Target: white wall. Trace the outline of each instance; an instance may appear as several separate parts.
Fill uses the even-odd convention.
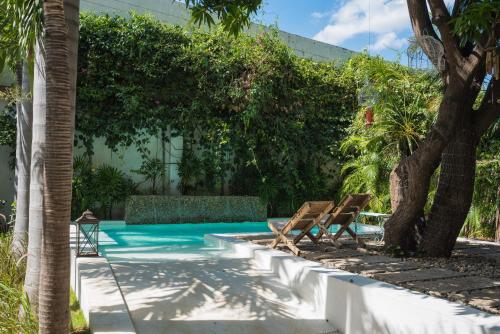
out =
[[[138,13],[149,13],[161,21],[182,26],[186,26],[190,20],[190,14],[186,9],[184,4],[170,0],[81,0],[81,10],[90,12],[121,16],[127,17],[130,11],[132,10]],[[344,48],[317,41],[283,31],[279,32],[280,37],[289,47],[293,49],[298,56],[312,59],[316,61],[328,61],[337,60],[344,61],[353,56],[355,52]],[[263,25],[253,24],[247,33],[256,34],[265,29]]]
[[[110,165],[120,170],[130,177],[136,183],[140,183],[139,190],[148,191],[151,187],[151,183],[146,183],[141,175],[131,171],[141,168],[142,158],[136,146],[124,147],[119,148],[117,151],[113,151],[105,145],[105,138],[98,138],[94,141],[92,162],[94,166],[105,164]],[[169,142],[165,142],[165,162],[167,165],[165,190],[166,194],[174,195],[179,194],[178,187],[180,180],[178,168],[182,155],[183,141],[182,136],[171,137]],[[162,160],[162,145],[161,141],[158,137],[152,136],[146,146],[150,153],[149,157]],[[83,154],[85,150],[82,148],[75,148],[75,156]],[[157,190],[161,190],[161,184],[157,183]]]

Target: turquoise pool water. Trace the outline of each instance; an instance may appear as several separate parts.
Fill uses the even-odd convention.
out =
[[[267,226],[267,222],[223,223],[183,224],[130,225],[126,225],[124,221],[105,221],[100,223],[99,246],[100,253],[111,261],[152,260],[204,257],[215,254],[222,250],[204,244],[204,234],[270,232]],[[359,233],[373,233],[378,227],[360,224],[356,228]],[[332,232],[337,231],[332,228]]]

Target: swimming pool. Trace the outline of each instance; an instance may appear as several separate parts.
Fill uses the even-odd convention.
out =
[[[101,254],[113,262],[143,260],[156,261],[166,259],[182,259],[206,257],[219,254],[221,250],[204,243],[205,234],[240,233],[249,233],[270,232],[266,222],[223,223],[167,224],[128,225],[123,221],[104,221],[100,223],[99,248]],[[377,233],[379,227],[361,224],[357,224],[356,229],[359,233]],[[332,226],[332,232],[336,231],[339,226]]]

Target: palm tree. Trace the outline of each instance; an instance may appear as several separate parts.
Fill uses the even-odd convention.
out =
[[[66,9],[67,18],[71,25],[67,28],[65,18],[65,6],[62,0],[48,0],[43,3],[45,31],[44,40],[46,84],[45,95],[46,109],[42,153],[44,165],[43,171],[43,178],[45,182],[43,190],[43,243],[41,253],[40,272],[39,307],[38,313],[40,333],[55,334],[61,333],[68,334],[69,322],[69,228],[71,200],[72,159],[73,151],[74,119],[74,92],[71,88],[73,78],[70,74],[70,67],[74,64],[69,64],[70,55],[69,48],[73,46],[73,51],[76,55],[75,46],[78,40],[78,27],[73,26],[74,22],[78,23],[78,0],[70,2]]]
[[[12,246],[12,251],[17,258],[21,257],[26,251],[28,232],[29,193],[30,177],[32,110],[30,79],[30,69],[33,65],[32,56],[33,43],[40,26],[39,7],[34,1],[21,2],[12,0],[0,0],[0,9],[2,13],[0,17],[0,59],[4,59],[0,64],[0,72],[5,64],[15,64],[17,84],[19,91],[16,108],[17,112],[16,164],[16,218]]]
[[[12,247],[14,255],[18,258],[25,254],[28,238],[28,233],[29,219],[28,221],[29,205],[30,165],[31,159],[32,123],[32,102],[30,97],[31,91],[28,63],[23,60],[21,72],[21,93],[20,100],[17,107],[17,124],[16,147],[16,214]]]
[[[49,44],[47,40],[38,40],[35,49],[34,106],[32,154],[31,170],[28,259],[25,283],[25,290],[35,311],[42,319],[42,313],[46,317],[52,312],[51,308],[41,302],[47,303],[47,292],[52,299],[54,295],[65,294],[69,293],[69,268],[59,268],[54,261],[60,261],[64,264],[69,264],[69,216],[62,220],[54,220],[54,216],[48,215],[47,193],[51,188],[48,183],[53,181],[53,174],[49,178],[48,169],[49,162],[56,158],[66,161],[69,156],[69,167],[72,172],[72,153],[76,83],[76,70],[78,41],[79,11],[79,0],[65,0],[64,6],[68,30],[62,41],[68,44],[62,49],[69,54],[68,68],[57,67],[68,75],[68,86],[65,92],[60,84],[53,88],[60,89],[57,93],[63,96],[69,104],[69,115],[64,115],[69,123],[61,123],[62,117],[56,126],[70,126],[70,150],[63,146],[63,141],[58,149],[65,149],[63,158],[58,157],[53,151],[49,151],[50,144],[58,146],[58,138],[54,144],[48,142],[56,132],[61,136],[68,136],[67,130],[61,130],[54,127],[54,113],[53,108],[49,114],[47,99],[50,91],[48,86],[49,80],[53,80],[47,69],[50,65],[47,60],[49,52],[56,52],[47,48],[56,44]],[[61,162],[60,169],[66,179],[56,176],[56,187],[65,181],[69,186],[69,190],[55,190],[61,197],[69,191],[71,200],[71,173],[67,177],[67,166]],[[42,247],[42,239],[47,246],[47,238],[51,234],[49,240],[57,239],[56,250],[62,254],[55,256],[53,248]],[[47,273],[60,275],[53,285],[44,285],[40,286],[40,282],[52,281],[46,277]],[[44,7],[44,17],[47,21],[47,15],[56,15],[45,13],[45,9],[54,6],[47,3]],[[67,208],[63,207],[56,217],[63,214]],[[51,173],[57,173],[57,161],[54,168]],[[53,204],[63,205],[63,201],[57,201]],[[48,317],[54,321],[61,321],[61,319]],[[54,231],[54,224],[60,227]],[[60,31],[56,36],[62,38]],[[55,77],[60,80],[61,74]],[[67,108],[63,103],[60,107]],[[69,199],[68,208],[71,208]],[[62,55],[56,53],[59,58]],[[60,289],[59,294],[55,290]],[[64,301],[61,305],[67,305]],[[67,60],[58,60],[64,62]]]
[[[38,309],[38,303],[40,274],[40,259],[42,240],[42,230],[44,219],[43,205],[44,173],[44,158],[46,118],[46,91],[45,54],[42,49],[41,45],[42,41],[37,41],[35,48],[35,62],[33,87],[33,120],[31,168],[29,214],[29,236],[26,274],[25,278],[24,289],[32,306],[33,311],[36,313]]]

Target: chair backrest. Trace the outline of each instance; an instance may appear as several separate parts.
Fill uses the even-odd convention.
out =
[[[328,214],[334,207],[334,201],[311,201],[309,202],[305,202],[284,227],[282,232],[286,233],[292,230],[302,230],[312,223],[314,221],[319,222],[324,215]]]
[[[328,227],[331,225],[336,224],[344,225],[354,220],[358,215],[366,206],[369,202],[372,196],[368,194],[351,194],[346,196],[345,196],[339,204],[333,211],[330,218],[326,223],[325,226]]]

